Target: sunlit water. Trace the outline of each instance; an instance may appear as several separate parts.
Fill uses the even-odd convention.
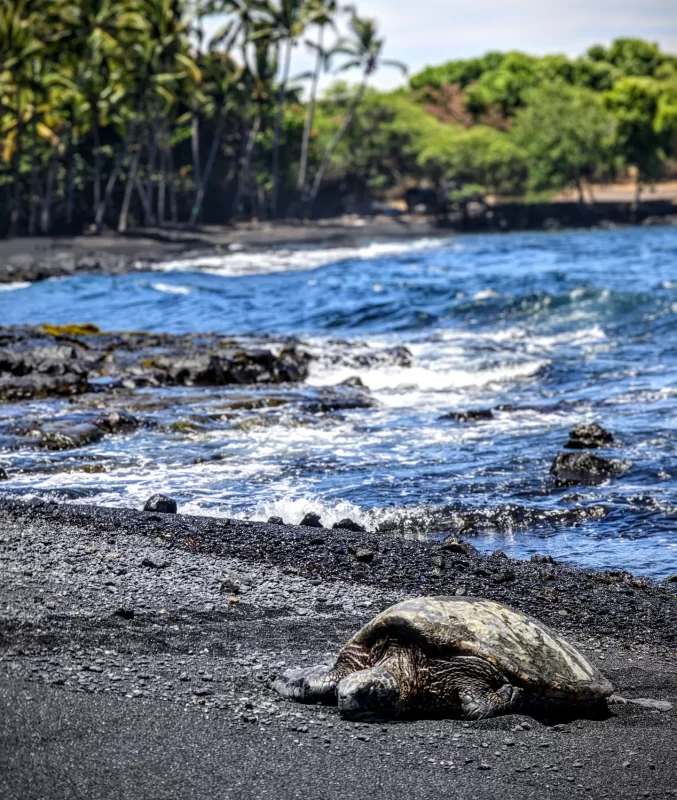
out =
[[[459,510],[491,509],[505,503],[540,509],[542,522],[504,532],[479,532],[476,546],[523,557],[539,552],[586,566],[623,569],[659,577],[677,570],[677,229],[657,229],[480,236],[345,248],[232,253],[194,263],[174,261],[154,272],[115,277],[81,277],[10,286],[0,294],[1,323],[94,322],[102,328],[181,332],[268,333],[296,335],[317,351],[328,338],[406,345],[415,357],[412,368],[384,365],[369,369],[315,364],[309,383],[328,386],[358,374],[379,404],[375,408],[305,415],[292,404],[225,416],[219,425],[201,424],[232,398],[233,389],[174,389],[172,407],[153,413],[167,425],[105,440],[82,450],[60,453],[0,452],[0,461],[20,470],[3,489],[82,502],[139,506],[148,495],[160,490],[176,497],[184,511],[265,519],[274,514],[296,523],[308,511],[318,511],[327,526],[347,515],[370,527],[406,520],[408,535],[429,536]],[[616,445],[600,454],[630,460],[628,473],[599,487],[556,488],[548,476],[549,467],[575,423],[598,420],[616,435]],[[611,508],[608,516],[572,527],[554,523],[550,512],[598,504]],[[439,419],[448,411],[496,407],[504,403],[518,408],[495,412],[492,420],[463,424]],[[33,402],[3,413],[39,413],[42,404]],[[106,472],[70,471],[84,462],[99,464]],[[190,429],[170,430],[170,421],[198,420]],[[68,403],[50,403],[53,414],[67,413]],[[149,409],[160,391],[147,390]]]

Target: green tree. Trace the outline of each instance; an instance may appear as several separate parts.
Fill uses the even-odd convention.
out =
[[[529,172],[529,187],[535,191],[573,186],[578,189],[580,202],[584,202],[584,181],[601,175],[612,168],[611,147],[615,121],[604,108],[598,96],[588,90],[571,87],[557,83],[530,90],[524,95],[525,107],[516,114],[511,134],[513,140],[525,154]]]
[[[336,149],[352,122],[365,95],[370,77],[382,66],[393,66],[406,73],[406,66],[400,62],[382,58],[382,53],[385,42],[383,38],[379,37],[376,22],[371,19],[363,19],[353,15],[349,27],[353,37],[335,51],[349,56],[348,60],[339,68],[343,71],[357,67],[362,70],[362,79],[357,90],[351,100],[343,122],[328,145],[316,173],[308,202],[313,203],[317,195],[327,169]]]
[[[618,81],[604,97],[605,106],[616,118],[616,146],[625,163],[636,168],[636,202],[640,201],[643,182],[655,180],[660,174],[665,157],[665,134],[657,129],[656,122],[662,90],[662,84],[652,78],[640,77],[625,77]]]

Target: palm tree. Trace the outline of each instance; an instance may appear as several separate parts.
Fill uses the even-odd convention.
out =
[[[307,12],[310,7],[305,0],[279,0],[279,6],[271,8],[272,16],[272,34],[284,50],[283,66],[279,85],[273,137],[271,213],[274,219],[277,215],[277,211],[280,179],[280,153],[282,117],[286,100],[291,63],[292,51],[298,39],[302,36],[307,20]]]
[[[9,236],[14,236],[18,234],[22,216],[21,169],[23,133],[24,133],[24,109],[23,105],[32,77],[32,61],[44,47],[44,41],[40,38],[39,17],[31,6],[30,0],[6,0],[0,9],[0,41],[2,42],[0,68],[0,75],[2,83],[2,96],[13,97],[13,113],[14,121],[3,134],[6,143],[4,155],[5,159],[11,161],[13,166],[13,196],[10,218]]]
[[[201,80],[201,73],[194,60],[189,54],[187,35],[190,31],[191,21],[188,15],[188,0],[140,0],[140,11],[147,24],[147,30],[135,41],[130,53],[131,57],[129,65],[133,72],[129,77],[134,85],[132,91],[136,96],[136,106],[135,119],[140,118],[145,109],[146,129],[149,155],[147,180],[152,182],[157,138],[161,124],[160,113],[162,100],[171,105],[176,101],[171,90],[172,86],[183,79],[191,78],[197,85]],[[132,193],[138,182],[138,173],[143,144],[140,136],[132,152],[118,225],[118,232],[123,233],[127,230]],[[145,195],[141,188],[139,192],[147,222],[151,222],[151,188]]]
[[[193,225],[199,220],[206,189],[219,146],[222,142],[223,131],[228,117],[236,107],[238,98],[236,90],[243,77],[243,69],[237,67],[229,56],[219,53],[211,53],[204,59],[203,70],[205,77],[205,90],[206,101],[203,111],[210,116],[215,126],[215,131],[200,182],[196,186],[196,192],[190,220]]]
[[[380,66],[393,66],[405,73],[407,69],[405,65],[398,61],[380,58],[386,40],[377,36],[377,26],[375,20],[367,18],[361,18],[353,14],[349,25],[353,39],[336,48],[336,52],[346,54],[351,58],[337,70],[342,71],[358,67],[362,69],[362,79],[357,91],[354,95],[342,124],[330,142],[324,154],[313,183],[309,199],[311,204],[315,201],[324,176],[337,147],[353,120],[367,89],[369,79]]]
[[[334,20],[339,8],[337,0],[309,0],[310,6],[308,10],[309,22],[318,27],[318,35],[317,42],[306,41],[306,45],[316,53],[316,61],[313,73],[309,98],[306,108],[300,160],[297,182],[297,189],[305,200],[306,190],[308,158],[310,138],[320,77],[323,70],[328,66],[329,60],[335,51],[324,47],[324,34],[327,26],[334,26]]]

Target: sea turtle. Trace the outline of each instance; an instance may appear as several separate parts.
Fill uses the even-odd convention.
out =
[[[290,670],[272,684],[279,694],[300,702],[338,704],[340,714],[351,719],[390,718],[437,715],[477,719],[553,705],[562,708],[596,704],[613,694],[613,686],[581,653],[548,627],[523,613],[487,599],[460,597],[418,597],[398,603],[372,619],[343,646],[334,665]]]

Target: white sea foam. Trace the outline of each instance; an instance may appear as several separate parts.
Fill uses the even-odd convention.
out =
[[[352,376],[358,375],[366,386],[375,393],[393,390],[416,390],[430,392],[444,392],[452,390],[486,386],[495,383],[504,383],[532,377],[550,363],[545,360],[511,364],[493,368],[481,369],[434,369],[423,367],[412,367],[380,366],[364,370],[346,367],[325,371],[311,372],[308,381],[311,385],[323,385],[340,382]]]
[[[150,284],[151,288],[161,293],[180,295],[187,295],[191,293],[191,288],[186,286],[177,285],[162,283],[159,282]]]
[[[0,292],[9,292],[23,289],[27,288],[31,286],[31,282],[19,281],[4,283],[0,283]]]
[[[430,239],[418,239],[414,241],[390,242],[373,242],[362,246],[327,248],[296,247],[250,251],[244,250],[236,250],[220,255],[178,259],[158,263],[153,269],[164,271],[188,271],[197,269],[213,274],[234,276],[241,275],[310,270],[347,259],[366,260],[397,256],[437,247],[447,247],[450,240]]]

